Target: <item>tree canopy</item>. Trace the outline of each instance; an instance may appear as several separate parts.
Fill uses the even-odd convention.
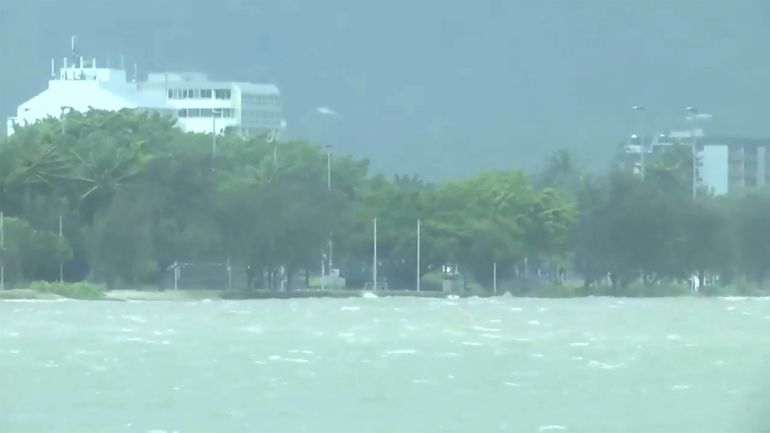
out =
[[[565,268],[583,280],[587,292],[623,294],[636,281],[651,289],[662,282],[684,281],[694,276],[727,282],[742,278],[761,286],[767,278],[766,264],[770,258],[770,195],[760,192],[747,196],[691,198],[687,152],[658,155],[650,159],[645,182],[624,172],[593,177],[576,166],[568,152],[556,152],[542,172],[531,175],[518,171],[489,171],[465,178],[429,184],[416,176],[385,177],[370,172],[367,161],[344,155],[330,155],[323,147],[305,141],[269,142],[262,138],[219,137],[217,154],[213,153],[211,135],[181,132],[170,119],[154,114],[127,110],[119,112],[89,111],[17,128],[14,135],[0,141],[0,208],[6,217],[6,246],[3,256],[9,282],[58,279],[59,263],[63,263],[65,280],[103,282],[112,287],[159,284],[164,271],[176,262],[233,264],[248,270],[248,286],[275,289],[280,275],[289,277],[319,273],[322,260],[328,265],[333,247],[334,264],[353,287],[363,287],[371,274],[372,220],[378,219],[378,271],[396,288],[413,289],[416,273],[416,221],[421,221],[421,276],[442,271],[446,265],[457,266],[467,278],[489,289],[494,265],[501,280],[520,280],[530,263],[558,283]],[[58,232],[59,217],[63,221],[61,237]]]

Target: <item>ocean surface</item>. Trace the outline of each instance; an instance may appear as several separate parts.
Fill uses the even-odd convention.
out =
[[[770,302],[763,299],[621,299],[599,298],[548,300],[503,297],[487,299],[366,298],[235,301],[156,302],[0,301],[0,432],[479,432],[721,432],[770,431]]]

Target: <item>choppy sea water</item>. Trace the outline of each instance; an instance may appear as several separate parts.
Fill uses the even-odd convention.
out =
[[[503,297],[490,299],[365,298],[187,302],[0,302],[0,432],[361,432],[711,432],[766,431],[770,430],[770,304],[762,299],[704,299],[694,298],[631,300],[603,298],[544,300]]]

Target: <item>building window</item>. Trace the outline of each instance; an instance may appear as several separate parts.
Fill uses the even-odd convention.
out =
[[[186,111],[188,111],[188,117],[200,117],[201,115],[201,110],[197,108],[190,108]]]
[[[227,100],[231,99],[231,90],[229,89],[217,89],[213,92],[215,92],[215,97],[216,99]]]
[[[182,118],[186,118],[187,116],[187,109],[180,109],[178,115],[178,117]]]
[[[173,90],[169,89],[167,93],[168,93],[168,97],[169,99],[173,99]]]
[[[200,90],[200,97],[203,99],[211,99],[212,95],[212,90],[210,89],[204,89]]]
[[[213,113],[212,114],[212,109],[208,108],[203,108],[201,109],[200,110],[200,116],[203,117],[212,117]]]

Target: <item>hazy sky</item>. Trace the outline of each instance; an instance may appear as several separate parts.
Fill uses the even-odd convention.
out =
[[[719,134],[770,135],[770,2],[763,0],[642,0],[636,1],[498,0],[0,0],[0,115],[11,115],[17,105],[45,88],[51,58],[67,55],[70,35],[78,34],[82,54],[99,58],[125,56],[128,63],[138,62],[140,70],[200,70],[220,79],[272,81],[281,86],[291,133],[334,142],[338,150],[373,159],[374,167],[388,172],[419,173],[429,178],[453,176],[489,168],[536,168],[553,149],[569,148],[592,167],[604,167],[611,151],[638,123],[629,107],[638,103],[648,107],[650,128],[681,128],[685,105],[695,105],[715,116],[708,130]],[[330,107],[343,115],[332,122],[314,113],[317,106]]]

